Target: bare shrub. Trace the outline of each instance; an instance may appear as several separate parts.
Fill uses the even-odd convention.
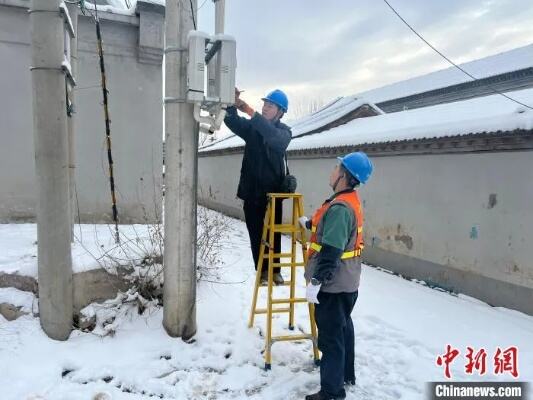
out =
[[[218,271],[223,262],[221,258],[221,252],[224,247],[229,241],[232,229],[232,220],[226,216],[203,207],[199,207],[197,217],[198,230],[197,241],[197,280],[201,280],[216,281],[220,279]]]
[[[93,239],[99,254],[95,254],[77,237],[77,241],[94,260],[109,273],[121,276],[125,280],[129,281],[131,289],[126,293],[120,293],[115,300],[106,302],[98,307],[101,315],[108,315],[105,310],[114,308],[119,304],[128,303],[136,307],[141,315],[148,304],[162,305],[163,299],[163,276],[164,232],[162,223],[125,226],[120,227],[120,243],[110,246],[100,236],[95,226]],[[197,281],[203,280],[211,282],[220,282],[219,270],[223,263],[221,251],[230,239],[232,227],[232,220],[221,214],[203,207],[197,207]],[[114,326],[104,317],[99,319],[89,330],[95,329],[102,335],[112,334]],[[114,233],[113,226],[108,225],[111,238]]]

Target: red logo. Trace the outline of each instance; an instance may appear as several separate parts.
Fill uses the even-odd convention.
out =
[[[445,365],[445,375],[447,378],[451,378],[450,370],[449,367],[450,365],[456,357],[460,354],[458,350],[454,349],[452,349],[450,345],[447,345],[447,350],[445,354],[437,357],[437,365],[440,366]]]
[[[508,372],[515,378],[518,378],[519,375],[517,366],[518,362],[518,349],[513,346],[504,350],[497,348],[494,358],[495,373],[496,375],[501,374]]]
[[[493,357],[494,365],[494,375],[502,375],[508,373],[515,378],[519,378],[518,365],[518,349],[514,345],[506,349],[497,348]],[[465,374],[474,374],[474,370],[481,376],[487,372],[487,352],[483,347],[477,351],[471,347],[467,347],[467,351],[464,357],[466,361],[465,366]],[[450,366],[460,354],[459,350],[454,348],[448,343],[445,354],[439,355],[436,360],[437,366],[444,367],[444,374],[446,378],[451,379]]]

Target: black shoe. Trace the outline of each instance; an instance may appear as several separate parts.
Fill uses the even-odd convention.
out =
[[[260,281],[260,285],[267,285],[268,283],[268,271],[262,271],[261,274]]]
[[[318,392],[310,395],[306,395],[305,398],[305,400],[326,400],[329,398],[320,391]]]
[[[341,400],[345,398],[346,397],[336,397],[327,395],[321,391],[318,392],[310,395],[306,395],[305,400]]]
[[[344,384],[350,386],[354,386],[356,385],[356,381],[354,378],[353,380],[349,379],[350,380],[346,380],[345,379]]]
[[[273,280],[275,285],[282,285],[284,284],[284,280],[280,272],[273,274]]]

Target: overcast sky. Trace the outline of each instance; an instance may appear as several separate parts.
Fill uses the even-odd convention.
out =
[[[287,92],[292,108],[317,99],[325,102],[337,96],[354,94],[447,67],[447,63],[415,36],[392,12],[382,0],[226,0],[226,32],[236,37],[238,59],[237,86],[245,91],[242,97],[255,107],[260,107],[260,98],[271,89],[279,88]],[[388,0],[401,15],[431,43],[454,61],[461,63],[533,43],[533,0]],[[214,32],[214,3],[208,0],[199,12],[199,30]],[[198,0],[199,7],[205,0]]]

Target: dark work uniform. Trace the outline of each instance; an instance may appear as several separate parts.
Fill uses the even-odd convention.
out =
[[[285,173],[284,155],[291,139],[292,135],[289,127],[279,121],[272,123],[256,112],[250,120],[239,116],[235,107],[229,107],[224,121],[230,130],[245,141],[245,146],[237,194],[244,202],[243,208],[255,266],[257,267],[265,214],[267,205],[267,193],[278,192]],[[281,247],[281,236],[278,232],[274,239],[274,251],[279,254]],[[275,222],[281,224],[282,212],[280,201],[275,210],[276,217]],[[273,272],[279,272],[278,268]]]

